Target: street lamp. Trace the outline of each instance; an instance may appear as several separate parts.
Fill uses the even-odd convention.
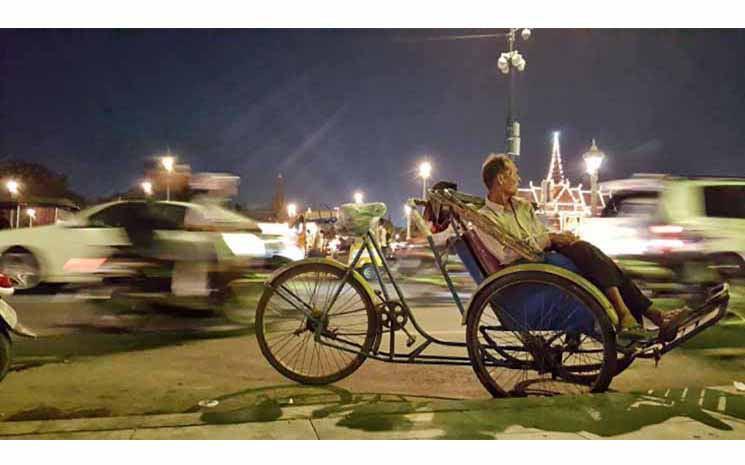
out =
[[[20,202],[18,198],[20,190],[20,185],[15,179],[11,179],[6,182],[6,187],[10,194],[12,198],[16,200],[17,204],[16,213],[16,228],[20,227]],[[11,214],[11,227],[13,226],[13,222],[12,211]]]
[[[422,180],[422,199],[426,199],[426,188],[427,180],[431,175],[432,169],[432,165],[426,161],[419,164],[418,173]]]
[[[293,203],[291,203],[287,205],[287,213],[289,218],[293,218],[296,216],[297,212],[297,205]]]
[[[31,208],[27,208],[26,211],[26,213],[29,218],[29,227],[32,227],[33,225],[33,220],[36,219],[36,213],[35,209]]]
[[[406,239],[408,242],[411,238],[411,208],[408,204],[404,204],[404,208],[406,219]]]
[[[514,158],[520,156],[520,126],[514,114],[514,93],[515,77],[516,73],[524,71],[526,65],[526,61],[522,55],[515,49],[518,28],[511,28],[507,36],[509,47],[509,51],[501,53],[497,61],[497,67],[502,74],[509,74],[508,101],[506,127],[506,151],[509,156]],[[526,28],[521,31],[520,36],[524,42],[531,37],[531,30]]]
[[[166,177],[167,191],[167,200],[170,201],[170,178],[174,168],[175,158],[169,155],[161,158],[161,163],[163,167],[167,173]]]
[[[140,185],[144,193],[147,197],[151,196],[153,192],[153,186],[151,182],[149,181],[143,181]]]
[[[586,165],[586,172],[590,175],[591,183],[591,215],[596,214],[597,203],[599,194],[598,189],[598,173],[606,154],[599,150],[594,139],[593,139],[591,148],[587,152],[582,155]]]
[[[362,192],[358,191],[353,194],[354,202],[357,204],[362,204],[364,199],[364,196]]]

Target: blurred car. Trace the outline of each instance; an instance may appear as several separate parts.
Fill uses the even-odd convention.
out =
[[[144,222],[155,237],[161,240],[180,243],[211,244],[219,260],[240,265],[262,264],[278,260],[298,260],[304,258],[304,253],[293,241],[289,234],[278,225],[257,222],[225,208],[216,203],[197,203],[166,201],[135,201],[110,202],[88,208],[65,220],[53,225],[0,231],[0,269],[20,277],[21,282],[16,288],[21,290],[30,289],[42,283],[82,283],[95,282],[101,279],[98,269],[113,253],[136,242],[143,233],[133,222]],[[187,226],[189,218],[200,218],[199,227]]]
[[[745,277],[745,178],[686,177],[638,175],[629,179],[603,183],[602,189],[613,193],[599,217],[583,218],[578,230],[580,237],[596,245],[612,257],[635,258],[664,265],[677,273],[698,263],[716,271],[721,278]]]
[[[410,242],[395,242],[391,244],[393,259],[393,268],[399,273],[405,275],[413,275],[428,269],[436,270],[433,253],[426,242]]]
[[[432,274],[432,273],[439,274],[432,250],[427,242],[421,241],[397,242],[391,243],[393,269],[397,272],[403,275]],[[444,263],[450,273],[456,273],[465,272],[465,268],[456,253],[448,253],[443,258]]]

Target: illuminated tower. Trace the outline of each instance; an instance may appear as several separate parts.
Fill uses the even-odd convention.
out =
[[[555,131],[553,134],[553,140],[551,157],[547,174],[545,178],[541,182],[541,202],[545,205],[553,200],[554,193],[554,186],[565,183],[559,143],[559,132]]]
[[[565,181],[560,150],[559,137],[559,132],[555,131],[553,134],[553,141],[551,157],[548,172],[546,178],[546,180],[550,182],[554,185],[564,183]]]

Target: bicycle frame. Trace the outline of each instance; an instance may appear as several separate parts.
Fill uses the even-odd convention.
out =
[[[399,329],[392,319],[388,330],[383,329],[383,325],[378,321],[379,330],[376,343],[371,351],[355,350],[329,342],[328,338],[321,338],[321,324],[316,327],[315,338],[318,343],[349,352],[361,353],[370,358],[388,362],[414,364],[461,365],[472,365],[467,355],[462,356],[430,354],[424,352],[429,348],[435,346],[466,348],[466,342],[443,340],[430,335],[417,321],[401,289],[391,271],[388,263],[373,233],[369,230],[363,238],[363,245],[348,266],[345,274],[334,293],[328,305],[323,311],[321,319],[327,316],[353,272],[365,251],[372,257],[376,254],[380,259],[382,270],[375,260],[371,260],[377,281],[381,289],[377,295],[383,301],[379,306],[378,319],[382,313],[389,310],[391,305],[400,305],[404,313],[404,322],[410,321],[414,329],[424,340],[410,352],[396,352],[396,332],[401,331],[407,335],[407,347],[413,346],[417,339],[406,329],[406,322]],[[442,262],[441,256],[437,253],[431,235],[427,235],[428,243],[435,256],[435,261],[462,316],[465,312],[463,305]],[[379,348],[380,339],[386,331],[390,337],[389,346],[386,351]],[[393,287],[398,300],[392,299],[389,290],[384,281],[383,271]],[[347,342],[346,344],[357,345]]]

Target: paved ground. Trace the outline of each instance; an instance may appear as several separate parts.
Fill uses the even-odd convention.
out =
[[[96,417],[105,422],[122,417],[170,418],[175,415],[198,413],[199,422],[235,411],[240,419],[250,418],[258,412],[274,411],[295,408],[280,403],[311,394],[282,377],[261,357],[252,328],[221,316],[167,311],[160,309],[123,309],[76,301],[68,297],[17,297],[13,302],[24,322],[41,332],[38,340],[16,340],[16,359],[12,370],[0,386],[4,398],[0,410],[0,432],[9,425],[41,421]],[[395,399],[396,408],[415,408],[398,418],[388,417],[377,421],[393,425],[370,437],[385,437],[398,434],[453,437],[455,429],[442,434],[443,425],[430,427],[433,421],[458,424],[463,415],[470,419],[476,414],[456,413],[449,407],[435,413],[417,410],[417,401],[436,406],[439,402],[486,401],[496,406],[516,401],[490,400],[469,367],[407,366],[368,361],[355,374],[332,387],[317,401],[343,420],[332,422],[314,416],[295,420],[282,413],[278,418],[292,426],[268,434],[256,426],[228,426],[217,428],[241,438],[246,430],[269,435],[283,431],[287,438],[308,433],[308,424],[316,437],[350,437],[368,427],[354,426],[362,405],[382,403],[379,399]],[[730,386],[745,374],[745,326],[734,324],[712,329],[695,340],[665,357],[657,369],[652,361],[641,361],[615,379],[611,387],[623,401],[607,411],[613,423],[624,422],[628,412],[650,412],[613,435],[640,434],[648,425],[681,423],[680,417],[714,428],[711,434],[745,437],[739,428],[740,412],[723,421],[734,429],[730,430],[706,416],[728,414],[720,411],[717,392],[703,396],[718,405],[706,410],[696,403],[704,386]],[[423,326],[431,328],[441,336],[461,340],[463,329],[453,308],[442,306],[441,289],[410,285],[405,292],[413,297]],[[539,428],[552,434],[594,434],[608,436],[598,427],[575,430],[570,417],[563,421],[550,402],[530,421],[515,418],[508,424],[486,428],[483,435],[518,434],[526,428]],[[656,401],[667,407],[637,409],[650,399],[626,394],[653,390]],[[143,427],[135,426],[105,433],[120,437],[141,437]],[[199,406],[200,401],[219,399],[219,408],[213,411]],[[595,407],[590,405],[585,413],[579,412],[576,422],[587,422]],[[462,427],[475,437],[481,437],[480,427]],[[161,429],[156,434],[175,437],[176,433]],[[250,321],[250,315],[237,315],[239,320]],[[186,429],[179,434],[189,435],[198,429]],[[729,408],[741,401],[726,401]],[[683,431],[670,426],[670,434]],[[201,423],[187,428],[210,427]],[[62,437],[60,430],[47,432]]]
[[[0,422],[0,439],[337,439],[565,439],[578,440],[613,439],[745,439],[745,394],[726,387],[691,390],[669,390],[636,394],[605,394],[581,397],[467,400],[458,401],[386,395],[355,394],[340,388],[301,388],[296,386],[250,391],[219,399],[220,403],[211,408],[202,407],[192,413],[64,420]]]

